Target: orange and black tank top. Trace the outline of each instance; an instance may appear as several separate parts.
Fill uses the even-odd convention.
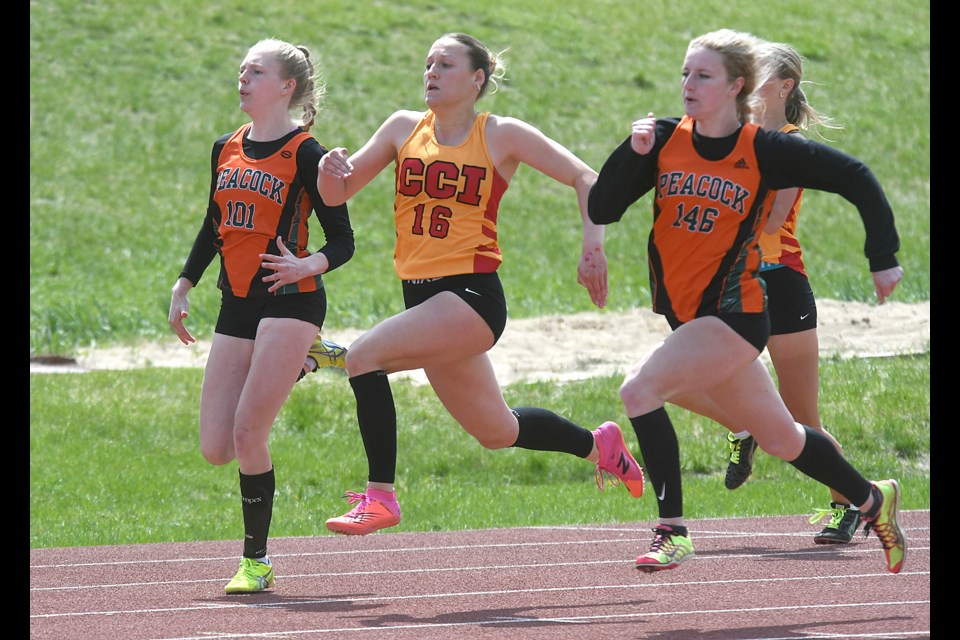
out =
[[[790,211],[785,220],[778,231],[772,234],[762,233],[759,241],[762,254],[763,268],[769,268],[773,265],[780,265],[789,267],[806,276],[802,256],[802,252],[797,235],[797,218],[800,208],[803,190],[799,189]],[[780,128],[781,132],[792,134],[799,133],[800,129],[796,125],[789,123]]]
[[[767,219],[774,194],[761,180],[754,145],[758,124],[743,124],[733,151],[721,160],[711,161],[699,156],[693,145],[693,120],[685,115],[658,155],[657,183],[655,187],[653,225],[648,245],[653,310],[685,322],[701,316],[743,312],[758,313],[765,309],[766,300],[763,282],[757,275],[761,258],[758,242],[759,231]]]
[[[237,130],[226,142],[219,156],[214,201],[219,208],[220,216],[217,232],[217,245],[221,258],[220,288],[238,297],[269,296],[268,286],[261,278],[273,272],[262,268],[259,253],[277,254],[276,239],[280,235],[288,249],[299,257],[307,257],[308,219],[313,208],[312,203],[297,173],[296,150],[311,135],[305,131],[295,135],[274,154],[259,160],[248,157],[243,150],[243,138],[249,127],[249,123]],[[323,287],[320,275],[306,278],[278,289],[275,295],[315,291]]]
[[[458,147],[438,144],[434,132],[434,113],[428,110],[396,154],[395,226],[396,236],[394,259],[396,273],[403,280],[434,278],[451,275],[495,272],[502,261],[497,234],[498,206],[508,184],[496,171],[487,149],[485,127],[489,113],[478,114],[466,139]]]

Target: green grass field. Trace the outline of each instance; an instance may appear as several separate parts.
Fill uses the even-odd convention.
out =
[[[153,5],[106,0],[30,2],[30,353],[72,355],[88,347],[172,339],[166,320],[171,289],[204,214],[209,183],[209,154],[213,139],[245,122],[236,95],[237,67],[248,47],[265,36],[309,45],[329,87],[326,108],[313,132],[324,145],[358,148],[393,109],[422,108],[421,67],[430,44],[445,31],[468,31],[496,50],[507,49],[508,82],[478,107],[527,120],[598,168],[638,114],[680,115],[679,71],[687,41],[698,34],[725,26],[792,43],[807,59],[805,92],[813,105],[844,124],[831,143],[867,161],[880,180],[896,212],[905,277],[892,300],[916,303],[930,298],[930,6],[921,1],[781,2],[773,9],[751,2],[649,2],[518,0],[510,2],[315,2],[298,5],[174,1]],[[30,542],[33,547],[241,538],[235,465],[211,468],[197,452],[197,415],[202,371],[153,368],[135,371],[30,376]],[[632,501],[623,489],[597,496],[590,465],[558,454],[484,450],[453,423],[430,390],[400,381],[394,387],[401,423],[398,474],[406,531],[653,519],[653,500]],[[930,354],[911,357],[822,362],[823,419],[864,474],[901,479],[905,508],[929,507]],[[279,476],[272,536],[323,534],[322,520],[344,510],[343,491],[362,488],[366,472],[347,380],[325,372],[297,385],[270,438]],[[501,205],[500,229],[505,260],[501,271],[513,319],[590,310],[589,300],[575,283],[580,222],[573,192],[522,166]],[[780,462],[759,455],[755,477],[736,493],[723,489],[722,428],[675,409],[683,456],[688,517],[803,512],[826,504],[827,491]],[[354,260],[326,277],[330,302],[327,327],[366,327],[402,308],[392,264],[392,189],[387,171],[349,203],[358,244]],[[870,302],[873,297],[858,213],[837,195],[807,192],[801,226],[805,257],[817,297]],[[649,195],[607,233],[612,311],[649,306],[645,246],[650,219]],[[511,403],[546,406],[587,425],[623,418],[615,377],[567,384],[513,384],[503,391]],[[191,296],[190,327],[200,339],[210,339],[218,308],[215,263]]]
[[[203,372],[191,369],[146,369],[122,372],[34,375],[31,381],[31,547],[41,547],[238,538],[242,535],[235,464],[213,468],[202,459],[197,448],[198,392]],[[621,487],[598,493],[591,464],[562,454],[518,450],[486,451],[452,421],[430,389],[402,380],[392,386],[401,420],[397,474],[404,519],[395,531],[413,531],[571,523],[654,521],[657,503],[648,495],[636,501]],[[903,508],[929,508],[929,355],[823,362],[823,416],[854,465],[870,478],[896,477],[903,486]],[[346,510],[343,491],[364,489],[366,464],[356,424],[354,397],[344,376],[324,371],[298,384],[271,433],[271,450],[277,473],[277,494],[271,536],[327,535],[323,520]],[[725,430],[708,420],[671,408],[682,451],[685,505],[689,517],[805,513],[830,501],[827,490],[779,460],[758,453],[753,477],[734,493],[723,488]],[[576,383],[517,383],[504,390],[508,403],[544,405],[591,428],[608,418],[619,420],[635,452],[637,446],[616,395],[620,377],[604,377]]]

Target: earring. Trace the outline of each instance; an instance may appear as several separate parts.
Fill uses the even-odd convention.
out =
[[[781,91],[779,95],[780,99],[785,98],[785,92]]]

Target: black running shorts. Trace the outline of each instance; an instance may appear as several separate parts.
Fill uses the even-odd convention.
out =
[[[407,309],[417,305],[443,291],[449,291],[460,297],[475,310],[488,325],[494,336],[494,345],[498,341],[504,331],[507,318],[507,308],[504,292],[498,274],[494,273],[465,274],[420,280],[402,280],[404,302]]]
[[[731,313],[715,314],[720,319],[744,339],[760,351],[764,350],[770,335],[770,327],[769,316],[767,312],[760,313]],[[675,318],[667,316],[668,323],[673,331],[684,324]]]
[[[759,276],[765,281],[772,335],[782,335],[817,328],[817,309],[814,295],[807,277],[789,267],[778,267],[778,268],[762,270]]]
[[[221,307],[216,326],[216,333],[251,340],[255,339],[260,320],[264,318],[294,318],[314,324],[319,328],[323,325],[327,306],[325,289],[321,287],[318,291],[270,296],[240,298],[226,292],[222,294]]]

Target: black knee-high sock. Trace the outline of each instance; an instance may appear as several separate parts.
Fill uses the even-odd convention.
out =
[[[678,518],[683,516],[682,490],[679,446],[675,430],[664,407],[630,419],[637,437],[642,458],[640,462],[643,466],[648,479],[648,484],[653,490],[658,502],[658,513],[661,518]]]
[[[368,462],[368,481],[373,482],[394,483],[395,479],[397,448],[397,431],[396,410],[387,374],[383,370],[366,373],[349,379],[355,395],[359,427]]]
[[[242,512],[245,532],[243,555],[248,558],[261,558],[267,555],[267,540],[272,514],[272,509],[275,490],[275,478],[274,469],[272,468],[267,472],[254,475],[246,475],[240,472],[239,479],[242,504]]]
[[[590,454],[594,443],[593,432],[545,409],[530,407],[518,407],[511,410],[519,421],[519,432],[516,442],[511,446],[525,449],[564,452],[584,458]]]
[[[798,457],[789,463],[806,475],[837,491],[852,501],[854,506],[861,506],[870,494],[872,485],[839,453],[827,437],[806,425],[802,425],[806,434],[805,446]]]

